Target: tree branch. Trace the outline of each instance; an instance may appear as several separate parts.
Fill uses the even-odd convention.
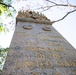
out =
[[[69,4],[69,2],[66,3],[68,4],[59,4],[55,2],[48,0],[44,0],[53,4],[53,5],[48,6],[50,5],[38,8],[39,9],[46,9],[43,11],[45,11],[53,7],[58,7],[56,6],[63,7],[69,7],[76,8],[76,5]]]
[[[13,7],[11,5],[7,5],[3,3],[0,2],[0,4],[5,5],[7,7]]]
[[[57,5],[58,4],[54,2],[49,0],[44,0],[47,1],[53,4]]]
[[[55,21],[52,21],[52,24],[56,22],[58,22],[62,20],[67,16],[72,13],[76,11],[76,9],[74,10],[73,10],[64,15],[62,18]]]
[[[58,22],[64,19],[70,14],[76,11],[76,5],[69,4],[68,0],[67,0],[67,4],[59,4],[50,0],[44,0],[50,2],[52,5],[49,6],[49,5],[43,7],[43,6],[37,9],[45,9],[41,12],[51,9],[53,7],[69,7],[73,8],[73,10],[66,13],[62,18],[58,19],[59,20],[52,21],[52,24],[56,22]]]
[[[51,6],[47,5],[49,6],[44,6],[43,8],[43,6],[39,8],[33,10],[45,9],[44,10],[40,12],[42,12],[50,9],[54,7],[72,7],[73,9],[76,8],[76,5],[68,4],[58,4],[54,3],[54,5],[49,5]],[[53,2],[52,1],[52,3],[53,3]]]
[[[10,5],[8,5],[4,3],[0,2],[0,4],[1,4],[7,7],[12,7],[15,11],[16,9]]]
[[[74,7],[75,9],[76,5],[73,5],[68,2],[66,3],[68,4],[59,4],[55,2],[48,0],[44,0],[51,3],[55,6],[67,6]],[[52,7],[54,6],[49,6]]]

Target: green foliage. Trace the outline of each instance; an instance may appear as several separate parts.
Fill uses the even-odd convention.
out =
[[[1,75],[2,71],[1,69],[0,71],[0,75]]]
[[[3,30],[3,28],[0,24],[0,32],[4,31]]]
[[[8,30],[6,29],[8,28],[4,28],[2,23],[0,23],[0,32]]]
[[[6,21],[5,21],[5,19],[11,18],[13,20],[15,15],[16,15],[17,12],[16,11],[13,7],[10,7],[9,6],[3,3],[3,4],[0,3],[0,34],[1,32],[5,32],[8,31],[9,29],[8,29],[10,26],[9,27],[7,25],[9,25],[9,24],[5,24]],[[11,0],[5,0],[5,2],[10,2]],[[9,20],[10,22],[12,21]],[[0,2],[2,1],[0,0]],[[9,23],[9,22],[8,22]],[[8,27],[8,28],[7,28]]]
[[[0,0],[1,3],[3,0]]]
[[[0,71],[2,71],[3,65],[3,64],[5,61],[7,55],[8,49],[9,48],[3,49],[4,48],[0,49],[0,59],[1,57],[0,62]]]
[[[11,5],[11,2],[13,1],[9,0],[0,0],[0,2],[6,4],[7,5]]]
[[[2,34],[6,33],[4,31],[8,32],[9,30],[14,29],[12,28],[14,24],[15,21],[14,21],[17,14],[16,14],[17,13],[16,10],[14,9],[14,7],[11,6],[11,3],[14,2],[15,0],[0,0],[0,33],[3,32]],[[7,53],[8,52],[8,48],[4,49],[4,48],[0,48],[0,74],[3,68],[3,66],[6,59]],[[1,45],[0,47],[2,47]],[[9,25],[9,26],[8,25]],[[1,35],[1,34],[0,35]],[[1,36],[0,36],[1,37]],[[6,38],[5,39],[6,39]],[[5,43],[4,43],[5,44]]]
[[[0,15],[6,11],[7,11],[7,7],[4,5],[0,4]]]

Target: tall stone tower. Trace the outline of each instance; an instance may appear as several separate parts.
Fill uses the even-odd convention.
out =
[[[23,18],[22,16],[18,18],[17,19],[17,24],[15,32],[13,38],[8,54],[4,67],[2,74],[3,75],[76,75],[76,50],[64,39],[62,35],[58,34],[60,33],[58,32],[52,27],[51,22],[51,21],[47,19],[44,15],[37,13],[29,11],[28,10],[25,14],[24,12]],[[26,19],[25,17],[26,15]]]

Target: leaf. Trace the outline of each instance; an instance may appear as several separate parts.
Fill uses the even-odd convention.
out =
[[[4,5],[0,4],[0,15],[6,11],[7,11],[7,7]]]
[[[0,32],[2,32],[3,28],[4,27],[0,26]]]

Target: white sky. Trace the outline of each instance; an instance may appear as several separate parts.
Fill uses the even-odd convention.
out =
[[[60,34],[76,49],[76,12],[72,13],[66,17],[64,20],[60,21],[60,22],[56,23],[53,26],[57,31],[59,31]],[[56,17],[60,17],[60,15],[63,15],[64,13],[63,12],[61,13],[59,12],[57,13],[57,9],[56,12],[55,11],[52,13],[52,15],[50,15],[51,14],[51,12],[49,12],[47,11],[47,12],[44,12],[45,14],[49,19],[54,18],[55,19]],[[74,4],[76,4],[76,0],[68,0],[74,3]],[[57,13],[57,14],[56,14]],[[53,14],[54,14],[54,15]],[[53,15],[53,16],[52,15]]]
[[[66,39],[76,50],[76,12],[72,13],[69,15],[63,20],[57,23],[53,24],[53,27]],[[34,9],[37,7],[36,4],[38,5],[39,3],[40,5],[44,4],[42,5],[46,4],[41,1],[43,0],[32,0],[34,1],[30,0],[28,0],[24,2],[20,2],[19,4],[14,5],[16,8],[17,9],[23,5],[25,6],[25,9]],[[59,9],[54,9],[51,11],[49,10],[41,13],[44,13],[50,20],[54,20],[60,18],[64,15],[65,15],[66,12],[63,10],[59,11]],[[70,3],[76,4],[76,0],[69,0]],[[31,8],[29,8],[29,5],[32,5]],[[65,1],[66,0],[64,0],[64,1]],[[33,6],[33,7],[32,8],[32,6]],[[67,10],[66,9],[66,11],[67,11]]]

